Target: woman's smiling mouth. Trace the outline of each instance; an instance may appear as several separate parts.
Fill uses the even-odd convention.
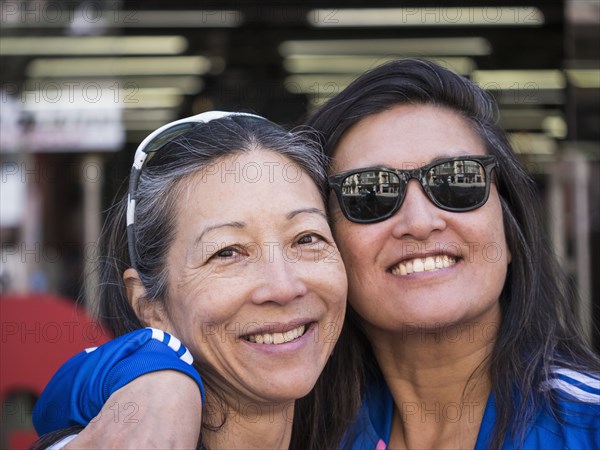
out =
[[[243,340],[244,339],[250,342],[261,344],[281,344],[290,342],[295,340],[303,336],[307,328],[305,324],[299,326],[295,328],[284,332],[264,333],[260,333],[249,335],[243,336]]]
[[[436,256],[418,257],[403,261],[399,263],[391,269],[391,274],[399,276],[403,276],[415,273],[435,271],[455,265],[457,260],[454,256],[444,255],[434,255]]]

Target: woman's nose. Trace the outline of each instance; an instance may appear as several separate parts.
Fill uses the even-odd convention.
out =
[[[390,220],[396,221],[395,222],[392,234],[397,238],[409,236],[419,240],[427,239],[433,231],[440,231],[446,228],[445,212],[436,206],[428,197],[420,183],[416,179],[411,179],[408,184],[404,199],[400,208]]]
[[[259,285],[254,291],[252,297],[252,301],[257,304],[268,302],[272,302],[282,304],[288,303],[306,294],[308,290],[306,285],[301,276],[301,267],[304,262],[285,257],[285,249],[277,247],[274,250],[261,256],[260,266],[258,269]]]

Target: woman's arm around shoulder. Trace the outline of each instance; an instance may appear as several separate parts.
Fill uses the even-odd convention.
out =
[[[160,418],[163,426],[170,422],[169,429],[177,430],[180,423],[178,414],[168,415],[178,410],[199,427],[202,401],[204,394],[201,378],[192,365],[193,360],[186,348],[174,337],[159,330],[148,328],[126,334],[95,349],[89,349],[77,355],[63,365],[49,383],[35,407],[33,418],[36,429],[40,435],[77,425],[86,425],[92,421],[91,426],[81,435],[89,436],[108,427],[114,427],[113,432],[123,432],[122,428],[116,429],[117,425],[130,425],[144,422],[138,429]],[[159,427],[147,427],[146,432],[158,436]],[[185,430],[195,434],[194,427],[187,424]],[[166,438],[168,434],[159,437]]]

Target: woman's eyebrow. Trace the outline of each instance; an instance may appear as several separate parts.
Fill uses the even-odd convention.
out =
[[[299,214],[303,213],[316,214],[317,214],[321,216],[327,221],[327,217],[324,211],[318,208],[302,208],[300,209],[294,210],[286,214],[286,219],[290,220],[292,219]]]
[[[246,227],[246,222],[234,221],[232,222],[220,223],[208,226],[204,229],[196,239],[196,243],[200,242],[205,234],[216,229],[231,227],[240,229]]]
[[[444,155],[433,158],[430,162],[425,164],[426,165],[434,164],[440,162],[441,162],[450,158],[458,158],[473,155],[477,153],[467,151],[462,149],[458,149],[459,153],[451,156],[449,155]]]
[[[196,240],[196,243],[200,242],[205,234],[206,234],[217,229],[223,228],[230,227],[241,229],[247,226],[246,222],[234,221],[232,222],[220,223],[209,226],[202,230],[202,231]],[[327,216],[321,209],[317,208],[302,208],[300,209],[294,210],[286,214],[286,219],[290,220],[299,214],[305,213],[312,214],[317,214],[327,220]]]

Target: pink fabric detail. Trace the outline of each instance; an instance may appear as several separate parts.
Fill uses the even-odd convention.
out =
[[[375,450],[386,450],[387,448],[387,447],[384,441],[380,439],[377,444],[375,448]]]

